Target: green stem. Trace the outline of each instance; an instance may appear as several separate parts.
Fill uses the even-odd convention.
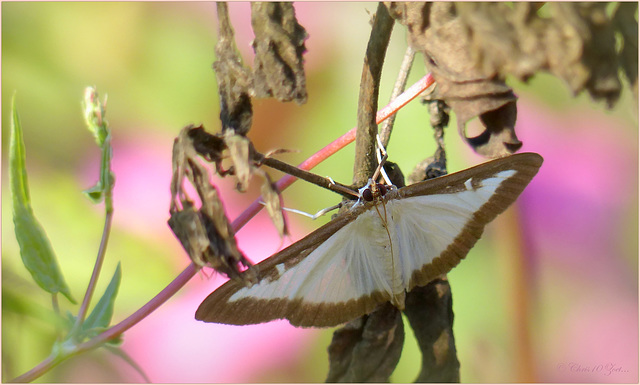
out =
[[[113,186],[111,174],[111,153],[110,136],[107,136],[102,147],[101,172],[100,178],[102,186],[104,190],[105,214],[105,221],[101,241],[93,271],[82,303],[79,309],[75,324],[70,333],[72,336],[79,329],[84,321],[90,305],[91,299],[93,295],[105,257],[108,241],[112,223],[113,213],[112,190]]]
[[[29,371],[17,377],[9,382],[16,383],[25,383],[30,382],[43,375],[47,372],[65,359],[57,355],[53,354],[47,358],[40,363]]]
[[[89,283],[82,303],[79,310],[75,325],[70,334],[72,334],[78,330],[84,321],[88,310],[93,293],[94,293],[97,282],[105,257],[108,240],[112,222],[113,210],[106,213],[105,222],[101,241],[91,278]]]

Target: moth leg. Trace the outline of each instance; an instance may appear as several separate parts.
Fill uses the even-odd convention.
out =
[[[283,210],[294,213],[302,215],[310,218],[314,220],[320,217],[333,210],[338,209],[342,206],[342,203],[339,203],[339,204],[325,208],[321,210],[319,210],[316,214],[312,214],[299,210],[290,208],[282,207]],[[259,203],[265,205],[265,202],[261,201]]]

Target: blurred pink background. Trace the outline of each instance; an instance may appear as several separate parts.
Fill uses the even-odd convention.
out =
[[[34,210],[45,227],[76,298],[83,296],[101,233],[102,206],[92,207],[79,192],[95,182],[99,157],[87,132],[83,132],[79,104],[84,86],[98,83],[98,92],[110,94],[107,115],[113,129],[113,168],[116,176],[114,228],[98,295],[105,287],[118,261],[123,262],[123,279],[113,323],[124,319],[168,284],[189,262],[167,225],[172,142],[183,125],[203,122],[211,133],[219,129],[215,78],[211,66],[216,38],[215,4],[209,3],[71,3],[33,4],[3,3],[3,294],[8,273],[30,280],[20,262],[13,231],[6,173],[8,97],[15,89],[23,126]],[[453,290],[456,339],[462,382],[523,382],[523,367],[534,367],[534,382],[638,382],[638,139],[636,103],[627,92],[613,112],[583,96],[573,100],[561,82],[545,75],[534,78],[529,85],[513,82],[520,98],[517,134],[524,143],[522,150],[541,153],[546,162],[515,206],[488,227],[483,239],[449,276]],[[126,333],[122,347],[154,382],[182,383],[323,382],[328,366],[326,350],[333,330],[293,328],[285,321],[242,327],[200,323],[193,319],[198,304],[225,279],[201,274],[193,278],[174,298]],[[305,58],[310,98],[305,107],[257,100],[251,137],[258,149],[289,148],[301,151],[280,158],[295,165],[355,125],[360,68],[369,30],[369,13],[376,10],[372,3],[296,3],[297,18],[309,33]],[[142,382],[142,378],[120,359],[100,350],[68,360],[41,379],[52,382]],[[388,152],[406,173],[433,151],[432,133],[422,106],[415,102],[400,113]],[[15,377],[47,357],[50,339],[36,337],[3,307],[3,358]],[[254,263],[277,251],[282,243],[263,212],[237,234],[239,246]],[[284,194],[286,206],[313,212],[336,203],[337,197],[299,182]],[[218,186],[231,221],[258,195],[258,179],[246,194],[235,193],[232,180],[218,180]],[[396,26],[383,76],[381,103],[387,100],[405,45],[403,28]],[[87,53],[70,36],[99,36],[97,44],[110,49],[98,63],[78,74],[69,63]],[[463,145],[454,129],[447,130],[446,140],[451,173],[483,161]],[[229,4],[238,46],[250,65],[251,61],[248,3]],[[393,382],[412,382],[419,371],[420,354],[407,326],[407,342]],[[351,181],[352,145],[315,171],[343,182]],[[514,309],[523,302],[530,306],[526,326],[532,343],[527,355],[521,352],[517,335],[521,326]],[[293,241],[326,222],[289,215]],[[503,234],[518,223],[521,227],[523,249],[505,253]],[[138,32],[119,37],[112,34],[112,17],[126,18],[124,27]],[[50,298],[35,290],[29,299],[49,308]],[[45,68],[42,82],[29,81],[39,66]],[[524,263],[526,275],[518,279],[513,261]],[[421,77],[422,66],[418,59],[411,80]],[[43,95],[59,94],[61,98],[42,103]],[[513,287],[525,286],[524,298]],[[24,27],[40,25],[26,35]],[[108,56],[112,66],[100,65]],[[169,30],[179,34],[173,41]],[[65,304],[74,314],[78,308]]]

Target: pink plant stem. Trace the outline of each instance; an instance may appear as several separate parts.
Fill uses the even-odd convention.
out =
[[[10,381],[12,382],[30,382],[36,379],[65,359],[99,346],[105,342],[116,339],[127,330],[139,322],[163,304],[178,291],[197,273],[198,270],[192,262],[166,287],[146,304],[124,320],[113,326],[99,335],[79,345],[72,351],[62,357],[51,356],[24,374]],[[427,74],[384,108],[378,111],[376,120],[378,124],[388,118],[434,83],[431,74]],[[305,170],[311,169],[348,144],[355,140],[356,127],[349,131],[301,163],[298,167]],[[242,227],[263,207],[259,202],[261,198],[257,198],[232,224],[234,231],[238,231]],[[292,184],[297,178],[287,175],[280,179],[277,183],[278,190],[282,191]]]

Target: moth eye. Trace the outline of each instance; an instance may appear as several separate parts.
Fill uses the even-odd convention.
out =
[[[377,184],[378,191],[380,192],[380,196],[384,196],[387,192],[387,187],[383,184]]]
[[[371,190],[367,188],[362,193],[362,197],[365,201],[369,202],[373,200],[373,194]]]

